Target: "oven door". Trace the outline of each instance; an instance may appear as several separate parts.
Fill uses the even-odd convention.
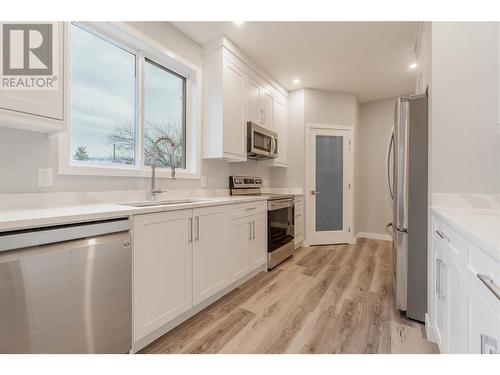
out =
[[[277,157],[278,138],[277,134],[262,127],[252,123],[248,123],[248,156],[255,158],[273,158]]]
[[[286,198],[268,202],[268,252],[270,253],[293,241],[294,237],[294,228],[293,224],[294,212],[294,205],[293,198]]]

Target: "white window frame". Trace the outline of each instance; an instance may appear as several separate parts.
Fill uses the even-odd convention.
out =
[[[200,179],[201,173],[201,68],[184,59],[162,45],[123,22],[74,22],[74,24],[136,55],[136,94],[136,123],[136,161],[134,165],[107,165],[81,163],[72,161],[70,146],[70,135],[71,127],[69,111],[70,107],[70,76],[69,72],[70,50],[70,23],[66,23],[65,42],[65,96],[66,130],[58,134],[58,171],[60,175],[83,175],[119,177],[150,177],[152,168],[144,165],[143,141],[144,120],[144,89],[143,85],[144,75],[143,65],[146,58],[186,78],[186,169],[176,168],[176,179]],[[169,178],[171,174],[170,168],[157,168],[157,177]]]

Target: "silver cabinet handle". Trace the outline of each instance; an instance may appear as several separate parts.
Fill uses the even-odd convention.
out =
[[[256,210],[257,207],[248,207],[250,208],[246,208],[245,211],[249,211]]]
[[[390,175],[390,164],[391,154],[393,150],[394,136],[394,128],[393,126],[388,142],[386,152],[386,174],[388,193],[389,200],[392,207],[394,198],[393,193],[393,187]]]
[[[191,216],[188,220],[188,243],[192,243],[193,224],[193,220]]]
[[[252,240],[252,222],[247,223],[249,224],[249,240]]]
[[[477,276],[486,287],[495,295],[498,300],[500,300],[500,288],[494,283],[493,279],[486,275],[482,274],[477,274]]]
[[[446,265],[442,260],[441,263],[443,273],[441,275],[441,269],[440,272],[440,298],[444,300],[445,299],[446,299],[446,275],[447,270]]]
[[[440,296],[440,265],[441,261],[440,259],[436,259],[436,263],[435,268],[436,266],[435,274],[435,278],[436,278],[435,282],[436,290],[436,294],[439,298]]]
[[[195,240],[198,241],[199,241],[200,237],[199,231],[200,227],[200,223],[199,216],[198,216],[195,218],[196,222],[196,233]]]
[[[253,234],[252,238],[255,239],[255,221],[252,222],[253,230]]]
[[[450,241],[450,240],[448,236],[443,232],[439,230],[435,230],[436,234],[438,234],[438,236],[442,239],[446,239],[449,243]]]

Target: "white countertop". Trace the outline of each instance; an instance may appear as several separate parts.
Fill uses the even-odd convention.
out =
[[[7,231],[73,223],[114,218],[147,213],[171,211],[217,205],[243,203],[247,202],[267,200],[266,196],[242,196],[238,197],[228,196],[223,197],[201,198],[194,202],[165,206],[138,207],[128,206],[121,204],[100,203],[90,204],[83,204],[49,208],[23,209],[9,209],[0,211],[0,232]]]
[[[448,207],[432,207],[433,212],[439,217],[482,250],[488,253],[497,260],[500,261],[500,210],[496,209],[449,208]]]

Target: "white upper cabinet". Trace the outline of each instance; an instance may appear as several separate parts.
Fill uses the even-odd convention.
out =
[[[66,71],[65,66],[66,61],[65,56],[67,52],[67,46],[65,46],[65,36],[67,33],[64,22],[58,22],[54,24],[54,43],[57,47],[55,55],[56,60],[53,66],[55,70],[50,77],[52,80],[55,76],[57,87],[49,89],[18,89],[0,90],[0,126],[10,127],[47,133],[51,133],[64,130],[65,126],[64,118],[65,100]]]
[[[262,118],[262,125],[266,127],[271,129],[273,125],[273,117],[274,99],[273,95],[267,90],[262,88],[261,93]]]
[[[252,122],[256,124],[262,124],[262,117],[261,94],[261,86],[255,81],[247,76],[246,83],[246,98],[245,96],[246,104],[246,122]]]
[[[277,115],[279,103],[285,103],[286,109],[287,92],[275,83],[256,67],[229,41],[224,37],[204,46],[203,115],[203,159],[224,159],[228,161],[247,161],[247,122],[252,122],[281,134],[286,145],[286,132],[281,128],[286,127],[286,116],[281,113]],[[280,166],[286,166],[286,154],[279,162]]]
[[[277,158],[265,160],[261,162],[263,165],[277,167],[287,167],[287,158],[288,150],[287,152],[288,138],[288,130],[287,121],[288,117],[287,113],[288,109],[287,103],[287,99],[278,97],[279,98],[275,98],[273,107],[273,121],[272,130],[278,134],[278,142],[277,146],[278,154]]]

